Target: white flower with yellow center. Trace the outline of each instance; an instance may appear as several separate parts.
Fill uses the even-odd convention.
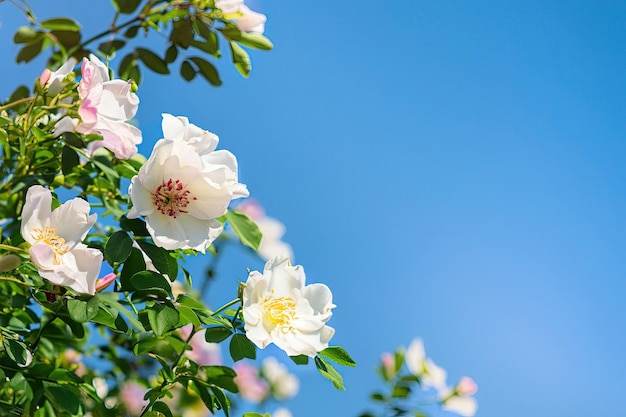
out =
[[[264,348],[272,342],[291,356],[306,355],[313,357],[320,351],[328,347],[328,343],[334,333],[334,329],[326,325],[332,314],[332,310],[335,306],[332,302],[332,293],[325,284],[313,284],[305,286],[305,274],[302,266],[292,266],[288,258],[273,258],[266,263],[263,273],[256,271],[250,273],[243,292],[243,312],[246,336],[260,348]]]
[[[163,129],[165,137],[157,142],[149,159],[131,181],[129,192],[133,205],[127,217],[136,218],[142,215],[146,220],[147,228],[156,245],[168,250],[177,249],[193,249],[204,252],[222,231],[222,224],[215,219],[225,214],[232,198],[248,197],[248,191],[245,185],[238,182],[238,169],[235,155],[225,150],[214,150],[218,142],[217,137],[189,123],[186,118],[177,118],[170,115],[163,115]]]
[[[36,184],[28,189],[22,215],[21,234],[25,241],[31,244],[30,251],[30,258],[37,267],[41,276],[54,284],[68,286],[78,293],[95,294],[95,284],[103,260],[102,253],[95,249],[91,249],[81,243],[96,220],[97,214],[89,215],[90,207],[88,202],[79,198],[75,198],[66,202],[51,212],[52,197],[50,191]]]

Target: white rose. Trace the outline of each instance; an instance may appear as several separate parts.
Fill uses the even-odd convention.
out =
[[[263,273],[256,271],[250,273],[243,292],[243,313],[247,338],[262,349],[272,342],[291,356],[306,355],[313,357],[320,351],[325,349],[334,333],[334,329],[325,325],[332,315],[331,309],[335,307],[332,301],[332,293],[326,285],[320,284],[305,285],[305,274],[302,266],[292,266],[287,258],[274,258],[266,263]]]
[[[92,249],[81,243],[96,220],[97,214],[89,215],[90,208],[89,203],[79,198],[75,198],[66,202],[51,212],[52,197],[50,191],[36,184],[28,189],[22,215],[21,234],[25,241],[31,244],[30,251],[30,258],[37,267],[41,276],[54,284],[67,286],[79,293],[94,294],[96,281],[103,260],[102,253],[96,249]]]
[[[131,181],[129,192],[133,205],[127,217],[136,218],[142,215],[146,220],[147,228],[156,245],[168,250],[177,249],[193,249],[204,252],[222,231],[223,227],[216,218],[225,214],[232,199],[249,196],[245,185],[238,182],[238,170],[236,157],[226,150],[208,151],[212,145],[213,138],[201,138],[196,141],[188,134],[191,130],[189,124],[182,130],[171,124],[180,124],[181,120],[164,114],[163,129],[168,137],[158,141],[149,159]]]

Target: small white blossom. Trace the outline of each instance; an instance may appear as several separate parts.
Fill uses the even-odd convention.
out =
[[[66,202],[51,212],[52,197],[50,191],[38,185],[29,188],[26,195],[26,201],[22,211],[21,234],[25,241],[31,244],[30,251],[30,258],[37,267],[41,276],[54,284],[67,286],[79,293],[94,294],[96,281],[103,260],[102,253],[96,249],[92,249],[81,243],[96,220],[97,214],[89,215],[90,207],[86,201],[79,198],[75,198]]]
[[[287,409],[283,407],[282,407],[278,409],[277,409],[272,413],[271,414],[272,417],[293,417],[292,413]]]
[[[219,235],[224,227],[215,219],[225,214],[231,199],[249,196],[245,185],[238,182],[238,169],[235,155],[225,150],[214,151],[217,141],[217,136],[207,134],[199,134],[196,126],[188,124],[185,118],[176,118],[169,115],[163,115],[163,130],[166,137],[157,142],[149,159],[131,181],[129,192],[133,205],[127,217],[136,218],[142,215],[146,220],[147,228],[156,245],[168,250],[177,249],[194,249],[203,252]]]
[[[332,302],[332,293],[325,284],[313,284],[305,286],[305,274],[302,266],[292,266],[287,258],[274,258],[266,263],[263,273],[256,271],[250,273],[243,292],[243,313],[247,337],[260,348],[264,348],[272,342],[291,356],[306,355],[313,357],[320,351],[328,347],[328,343],[334,333],[334,329],[326,325],[332,314],[332,310],[335,306]]]
[[[267,18],[264,14],[253,11],[244,4],[244,0],[215,0],[215,7],[220,8],[227,18],[232,16],[235,24],[240,31],[245,32],[249,32],[263,34]]]
[[[425,351],[422,340],[416,337],[412,342],[406,352],[405,359],[408,367],[412,374],[413,374],[421,378],[423,389],[434,388],[440,390],[444,389],[446,385],[447,372],[442,368],[436,365],[430,358],[426,358]]]
[[[60,92],[64,86],[63,81],[68,74],[72,73],[75,66],[76,66],[77,62],[75,58],[71,58],[63,64],[60,68],[55,71],[51,71],[46,68],[42,73],[40,77],[40,85],[48,89],[48,95],[54,96]]]
[[[262,373],[269,383],[274,397],[278,400],[286,400],[296,395],[299,390],[299,380],[295,375],[290,373],[285,365],[279,362],[273,357],[268,357],[262,361],[261,370]]]
[[[474,396],[478,390],[478,387],[472,378],[466,376],[461,378],[457,385],[452,389],[446,389],[440,392],[439,396],[442,402],[442,409],[456,413],[464,417],[473,417],[476,413],[478,406],[477,401]]]

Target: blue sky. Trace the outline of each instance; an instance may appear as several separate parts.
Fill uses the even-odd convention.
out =
[[[298,264],[304,265],[309,282],[324,282],[332,288],[337,306],[331,323],[337,331],[333,342],[347,347],[360,366],[344,373],[348,392],[337,392],[312,369],[296,369],[302,381],[301,393],[288,405],[297,417],[356,415],[366,407],[367,393],[378,386],[373,371],[380,354],[423,336],[428,354],[449,372],[451,383],[463,375],[471,375],[480,385],[478,417],[626,415],[622,386],[626,367],[623,353],[626,310],[624,306],[626,182],[626,3],[615,1],[393,1],[345,0],[340,2],[248,0],[250,7],[268,14],[266,33],[276,45],[272,53],[252,52],[253,70],[250,79],[242,79],[225,61],[220,66],[224,86],[216,90],[199,81],[185,83],[174,77],[148,75],[138,93],[141,101],[138,122],[144,134],[144,155],[160,136],[160,113],[188,116],[192,122],[221,136],[220,148],[229,149],[239,158],[240,178],[271,215],[285,222]],[[20,20],[10,4],[0,4],[0,49],[6,61],[0,70],[0,94],[5,98],[18,80],[29,85],[41,70],[41,60],[25,67],[10,64],[17,51],[9,42]],[[262,269],[262,262],[243,252],[231,251],[232,259],[223,264],[212,294],[215,305],[232,298],[237,279],[245,279],[245,268]],[[88,35],[108,24],[107,1],[76,12]],[[81,1],[30,2],[41,18],[65,15]],[[193,268],[200,275],[207,261],[198,259]]]

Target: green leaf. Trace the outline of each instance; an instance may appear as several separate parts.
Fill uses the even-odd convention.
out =
[[[130,281],[133,275],[139,272],[142,272],[146,270],[146,265],[142,254],[140,250],[136,248],[132,248],[130,256],[127,259],[124,264],[124,266],[120,275],[120,283],[122,291],[132,291],[133,289],[132,285]]]
[[[51,34],[54,38],[56,43],[62,45],[66,49],[70,49],[80,44],[81,35],[80,32],[64,30],[59,30],[55,31],[52,31]]]
[[[108,239],[105,245],[105,253],[108,259],[114,262],[120,263],[125,261],[130,256],[133,244],[133,241],[127,233],[127,232],[121,230],[112,234]]]
[[[175,258],[172,257],[167,250],[156,246],[144,241],[137,241],[140,247],[151,260],[156,269],[163,274],[168,276],[171,281],[174,281],[178,273],[178,264]]]
[[[43,39],[39,39],[34,42],[28,44],[21,49],[18,53],[16,60],[18,63],[25,62],[29,62],[37,56],[43,49],[44,44]]]
[[[118,70],[119,76],[121,79],[128,80],[132,71],[132,68],[137,66],[137,62],[135,58],[134,54],[130,53],[123,57],[120,63]]]
[[[137,290],[153,293],[155,289],[162,290],[155,293],[159,294],[163,294],[163,291],[167,294],[171,293],[171,287],[169,281],[164,277],[162,275],[152,271],[142,271],[133,275],[130,280],[131,286]]]
[[[27,26],[23,26],[18,29],[14,36],[13,42],[17,44],[22,44],[31,43],[41,38],[44,34],[43,32],[39,32],[32,28]]]
[[[153,52],[147,49],[143,48],[136,48],[135,50],[140,60],[149,68],[153,71],[160,74],[169,74],[170,72],[167,65],[167,62],[161,58]]]
[[[406,398],[410,395],[411,391],[410,387],[395,385],[397,386],[394,386],[392,394],[392,398]]]
[[[193,66],[189,63],[190,62],[186,60],[182,62],[180,69],[180,74],[183,79],[187,81],[190,81],[194,79],[196,75],[196,71]]]
[[[201,326],[201,323],[197,315],[194,310],[186,306],[178,305],[177,308],[180,317],[180,321],[177,327],[181,327],[187,324],[191,323],[197,328]]]
[[[102,52],[106,55],[110,55],[117,50],[123,47],[126,43],[124,40],[116,39],[114,39],[109,41],[101,43],[98,47],[98,50]]]
[[[53,19],[48,19],[41,22],[40,25],[44,28],[51,30],[71,31],[75,32],[80,31],[81,27],[79,23],[69,18],[51,18]]]
[[[124,33],[124,37],[131,39],[137,36],[139,30],[141,26],[140,25],[136,25],[128,28]]]
[[[173,417],[172,413],[169,407],[166,403],[158,401],[153,404],[152,409],[152,410],[160,413],[166,417]]]
[[[201,367],[205,374],[207,383],[214,385],[227,390],[231,392],[235,393],[239,391],[234,379],[236,377],[236,373],[233,369],[223,366],[204,366]]]
[[[196,300],[190,296],[186,294],[182,294],[178,296],[177,301],[180,304],[188,307],[192,309],[197,310],[206,311],[207,309],[202,303]]]
[[[77,148],[86,148],[87,145],[81,137],[72,132],[66,132],[61,135],[61,139],[66,143]]]
[[[5,350],[7,354],[18,366],[23,367],[28,366],[32,360],[32,356],[23,342],[5,337],[4,337],[2,341]]]
[[[169,39],[172,44],[179,45],[183,48],[187,49],[193,40],[195,35],[193,29],[192,24],[189,20],[185,19],[181,19],[173,21],[173,28],[170,35],[170,39]]]
[[[125,216],[122,216],[119,222],[122,229],[128,232],[132,232],[136,236],[149,236],[149,233],[147,229],[145,221],[138,218],[134,219],[130,219]]]
[[[207,61],[202,58],[193,56],[189,58],[198,68],[199,73],[211,84],[215,86],[221,86],[222,82],[216,69],[214,65]]]
[[[157,336],[161,336],[175,326],[179,320],[179,315],[177,311],[174,307],[167,305],[156,304],[147,309],[148,318],[153,331]]]
[[[75,374],[75,373],[64,368],[57,368],[52,371],[48,376],[49,379],[56,381],[64,381],[69,382],[82,383],[83,379]]]
[[[141,0],[112,0],[115,8],[122,14],[130,14],[134,12],[137,8],[141,2]]]
[[[231,329],[224,327],[208,327],[205,331],[205,340],[210,343],[219,343],[223,341],[232,335]]]
[[[245,335],[241,334],[235,334],[232,338],[229,345],[229,350],[232,360],[236,362],[244,358],[255,359],[256,357],[256,347]]]
[[[231,41],[230,46],[231,51],[232,61],[234,65],[241,75],[247,78],[249,76],[251,69],[251,63],[250,58],[246,51],[242,48],[236,43]]]
[[[190,382],[190,388],[197,393],[204,403],[207,408],[212,415],[214,410],[213,397],[210,393],[207,386],[203,383],[199,381],[195,380]]]
[[[92,297],[89,301],[84,301],[77,299],[69,299],[67,303],[68,311],[71,318],[75,321],[79,323],[87,322],[91,320],[98,314],[99,308],[99,301],[96,297]]]
[[[230,26],[220,29],[221,33],[228,39],[249,47],[262,50],[271,50],[273,46],[272,42],[267,38],[262,35],[251,33],[242,32],[234,26]]]
[[[79,156],[73,149],[67,146],[64,146],[62,152],[62,171],[64,175],[70,174],[74,168],[80,164]]]
[[[290,358],[295,364],[300,365],[307,365],[309,361],[309,357],[306,355],[298,355],[296,356],[290,356]]]
[[[257,251],[262,237],[262,235],[257,225],[245,215],[239,212],[229,210],[225,216],[226,219],[232,227],[234,231],[238,236],[243,244]]]
[[[316,356],[314,360],[316,367],[323,377],[331,381],[335,387],[340,390],[345,390],[343,383],[343,379],[341,375],[327,362],[319,356]]]
[[[166,51],[165,58],[166,63],[171,63],[175,61],[178,56],[178,50],[176,46],[174,45],[170,45]]]
[[[325,349],[318,354],[323,357],[341,365],[351,367],[355,367],[356,363],[350,356],[345,349],[339,346],[332,346]]]
[[[215,387],[211,387],[211,390],[215,396],[220,407],[223,411],[224,412],[226,417],[229,417],[229,412],[230,402],[221,389]]]
[[[81,403],[77,394],[69,389],[59,385],[51,385],[46,388],[47,397],[61,408],[69,412],[73,416],[82,415],[81,410]]]

